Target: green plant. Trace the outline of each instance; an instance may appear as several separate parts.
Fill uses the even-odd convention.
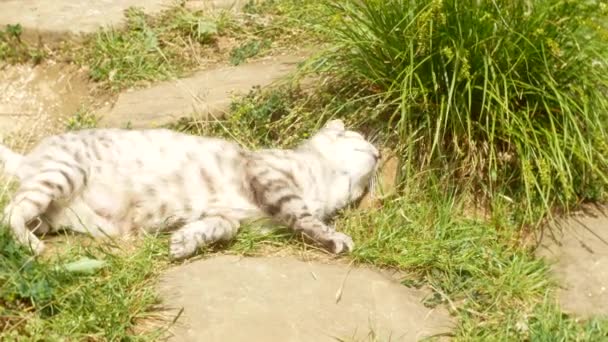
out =
[[[0,246],[3,252],[0,256],[0,340],[60,340],[64,339],[97,340],[151,339],[163,332],[156,330],[137,332],[133,329],[139,320],[146,318],[146,311],[158,301],[151,287],[151,281],[163,264],[162,240],[157,237],[147,237],[138,249],[122,248],[107,244],[89,247],[75,246],[69,247],[64,245],[62,252],[49,259],[34,258],[28,251],[14,243],[5,227],[0,227]],[[88,273],[76,272],[76,267],[69,267],[71,262],[85,259],[102,260],[108,266]]]
[[[0,256],[0,318],[4,317],[6,319],[0,319],[0,325],[5,327],[11,324],[11,319],[5,316],[7,312],[25,307],[32,307],[40,310],[42,316],[51,315],[55,312],[53,304],[54,295],[62,277],[61,272],[55,272],[51,269],[46,268],[34,260],[24,248],[15,244],[9,235],[8,230],[3,227],[0,230],[0,247],[3,252]]]
[[[109,82],[115,87],[123,87],[138,81],[168,78],[174,71],[173,67],[163,57],[159,42],[158,35],[145,20],[145,15],[140,10],[130,9],[126,14],[127,23],[125,32],[112,29],[99,31],[95,37],[90,43],[91,47],[84,59],[91,65],[90,74],[93,80]]]
[[[90,128],[94,128],[98,125],[99,118],[92,112],[83,107],[83,108],[79,109],[76,113],[67,120],[66,127],[67,130],[77,130]]]
[[[86,45],[78,59],[81,64],[89,65],[91,78],[96,81],[104,82],[112,88],[119,89],[137,84],[142,82],[166,79],[178,76],[187,69],[195,66],[203,51],[204,46],[213,42],[217,29],[215,22],[209,18],[199,13],[189,12],[180,7],[174,7],[165,11],[157,17],[146,16],[140,8],[130,8],[125,12],[126,24],[125,29],[104,29],[99,31]]]
[[[27,43],[22,41],[21,37],[23,32],[23,27],[19,24],[8,24],[4,30],[0,30],[0,61],[6,61],[12,63],[20,63],[28,61],[31,61],[36,64],[40,63],[46,54],[41,47],[34,47]]]
[[[396,130],[400,145],[409,147],[404,150],[405,178],[421,170],[436,170],[441,173],[453,172],[454,180],[481,192],[491,203],[499,194],[522,203],[527,222],[535,222],[555,206],[567,207],[582,200],[603,198],[608,180],[605,173],[608,168],[606,130],[608,107],[605,91],[608,84],[608,42],[603,25],[608,13],[605,3],[592,1],[545,0],[505,2],[486,0],[455,1],[379,0],[366,1],[348,0],[339,2],[327,1],[325,8],[331,19],[324,24],[328,36],[339,47],[327,53],[331,72],[343,79],[354,81],[369,94],[388,102],[386,110],[368,120],[384,122],[386,126]]]
[[[178,7],[173,10],[168,27],[169,29],[180,33],[185,36],[189,36],[199,43],[204,44],[212,42],[214,38],[218,33],[218,24],[209,18],[204,17],[197,13],[191,12],[179,7]]]
[[[233,65],[238,65],[244,62],[248,59],[257,55],[262,51],[266,49],[270,48],[271,41],[267,39],[262,40],[249,40],[234,48],[232,50],[230,54],[230,63]]]

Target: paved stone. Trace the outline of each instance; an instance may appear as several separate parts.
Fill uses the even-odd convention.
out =
[[[85,33],[95,32],[100,27],[120,25],[124,19],[124,10],[132,6],[140,7],[148,14],[156,13],[174,3],[172,0],[91,0],[87,1],[61,0],[50,1],[46,0],[1,0],[0,5],[0,25],[20,23],[24,28],[25,36],[41,36],[45,38],[54,38]]]
[[[237,66],[227,66],[201,71],[190,77],[157,84],[149,88],[121,93],[113,105],[102,108],[98,112],[102,118],[100,125],[110,127],[124,127],[128,122],[134,128],[154,127],[173,122],[182,117],[195,114],[204,118],[212,117],[220,117],[228,108],[234,94],[247,92],[254,86],[265,86],[294,70],[297,64],[302,58],[298,56],[279,56]]]
[[[560,303],[565,311],[584,317],[596,315],[608,316],[608,216],[594,209],[590,215],[578,215],[560,221],[556,229],[546,232],[540,247],[537,252],[539,256],[546,258],[552,265],[552,270],[562,286],[559,292]]]
[[[443,308],[430,309],[420,304],[427,292],[405,287],[387,275],[367,268],[352,268],[349,273],[346,265],[325,264],[304,262],[290,257],[244,258],[235,256],[221,256],[197,261],[173,268],[163,276],[159,286],[163,304],[177,310],[184,308],[183,313],[172,328],[170,340],[183,342],[192,341],[334,341],[338,338],[349,340],[368,340],[373,330],[378,340],[413,341],[435,334],[448,333],[453,325],[449,316]],[[340,301],[335,300],[341,291]]]

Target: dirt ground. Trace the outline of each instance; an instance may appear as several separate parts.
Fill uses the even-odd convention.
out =
[[[19,136],[13,141],[26,145],[37,140],[41,137],[63,130],[66,118],[74,114],[82,107],[91,102],[90,93],[93,87],[88,81],[86,73],[73,66],[48,62],[37,66],[27,65],[8,65],[3,67],[0,73],[0,141],[10,139]]]

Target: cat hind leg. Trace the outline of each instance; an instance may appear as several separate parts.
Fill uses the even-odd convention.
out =
[[[30,247],[35,254],[40,254],[44,249],[44,244],[34,234],[28,227],[34,219],[38,218],[47,211],[50,204],[54,201],[63,198],[68,198],[84,184],[86,183],[86,173],[82,168],[64,161],[58,161],[54,162],[49,162],[47,167],[31,178],[22,181],[13,198],[10,203],[6,206],[2,220],[11,230],[17,242]]]

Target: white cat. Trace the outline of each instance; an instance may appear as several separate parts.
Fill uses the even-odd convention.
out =
[[[201,246],[234,238],[242,220],[269,216],[316,241],[335,253],[352,250],[353,243],[350,237],[335,230],[323,222],[330,214],[362,196],[377,166],[379,151],[359,133],[345,129],[342,121],[334,120],[327,123],[317,134],[294,149],[272,149],[248,151],[231,142],[219,139],[194,136],[163,129],[143,130],[98,129],[67,133],[46,138],[26,156],[19,155],[0,145],[0,164],[4,165],[5,172],[18,178],[20,185],[9,205],[5,209],[5,218],[17,241],[30,246],[37,254],[43,250],[43,243],[34,235],[65,228],[97,236],[129,234],[140,229],[151,231],[162,229],[176,229],[171,238],[170,255],[177,259],[191,256]]]

